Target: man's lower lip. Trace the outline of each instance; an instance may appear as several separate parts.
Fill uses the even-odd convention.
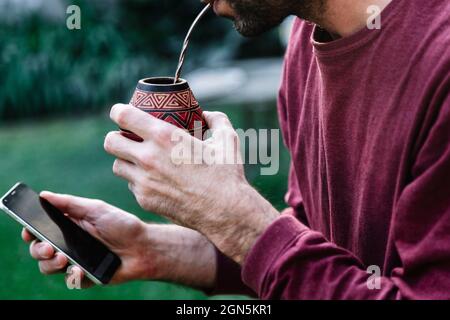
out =
[[[213,10],[217,15],[218,13],[218,4],[220,0],[213,0],[212,3]]]
[[[228,11],[227,13],[228,9],[224,11],[223,3],[220,2],[224,0],[214,0],[210,2],[212,3],[213,10],[217,16],[219,16],[233,20],[234,20],[234,16],[232,16]]]

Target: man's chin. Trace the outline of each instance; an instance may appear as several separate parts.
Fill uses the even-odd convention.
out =
[[[238,19],[234,21],[235,30],[243,36],[247,38],[252,38],[257,37],[267,32],[273,28],[254,25],[247,24],[242,21]]]

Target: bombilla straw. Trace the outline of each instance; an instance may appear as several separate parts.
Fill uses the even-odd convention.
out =
[[[211,7],[211,3],[208,3],[196,18],[192,24],[188,32],[184,41],[183,47],[180,55],[179,62],[175,75],[174,82],[175,85],[177,83],[181,75],[181,73],[183,66],[191,35],[195,27],[200,20],[207,12]]]

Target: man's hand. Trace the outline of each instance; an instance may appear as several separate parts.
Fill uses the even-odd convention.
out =
[[[176,226],[146,224],[133,215],[98,200],[94,200],[65,195],[60,195],[47,192],[43,192],[41,196],[65,213],[82,228],[98,239],[121,258],[122,265],[112,279],[111,284],[117,284],[133,280],[164,280],[204,288],[211,288],[215,280],[215,250],[212,244],[195,231]],[[43,274],[52,274],[66,271],[68,259],[63,255],[54,251],[53,247],[47,243],[37,241],[27,230],[23,230],[22,237],[26,242],[31,242],[30,249],[31,256],[39,261],[39,268]],[[93,285],[78,267],[74,267],[71,272],[78,274],[81,278],[83,288]]]
[[[147,210],[163,216],[183,226],[199,231],[209,239],[224,253],[240,264],[258,236],[278,217],[278,212],[246,182],[240,154],[239,139],[229,120],[224,114],[216,112],[205,112],[204,116],[212,133],[212,137],[204,141],[192,137],[178,128],[153,117],[132,106],[118,104],[111,109],[111,118],[122,128],[133,132],[142,138],[144,142],[137,142],[126,138],[119,132],[110,132],[105,139],[105,151],[117,157],[112,170],[116,175],[129,181],[129,186],[141,207]]]

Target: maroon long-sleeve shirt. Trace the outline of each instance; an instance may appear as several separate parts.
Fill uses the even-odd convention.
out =
[[[288,192],[285,198],[290,208],[264,232],[247,256],[242,272],[243,282],[261,298],[304,299],[385,299],[450,298],[450,18],[450,0],[394,0],[382,13],[380,30],[364,29],[349,37],[333,41],[325,31],[299,20],[295,22],[286,56],[284,75],[279,98],[279,113],[284,139],[292,158]],[[218,292],[245,292],[237,266],[219,254]],[[381,270],[380,284],[366,269]]]

